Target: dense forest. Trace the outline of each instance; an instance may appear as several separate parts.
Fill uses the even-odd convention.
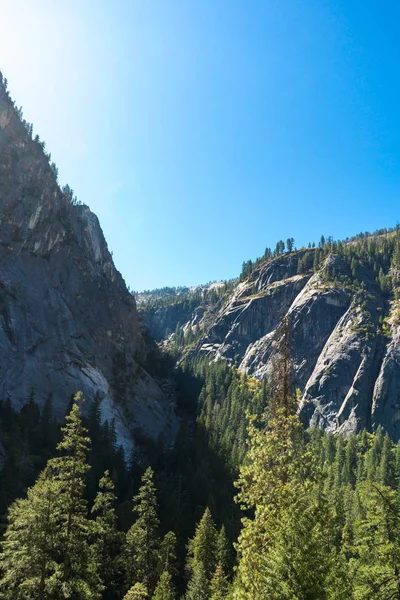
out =
[[[176,373],[182,426],[174,450],[140,437],[133,457],[126,457],[117,444],[112,424],[101,424],[98,405],[85,409],[80,393],[72,400],[65,426],[60,429],[52,417],[51,397],[40,411],[32,394],[19,414],[5,401],[0,406],[0,425],[6,458],[1,473],[1,510],[8,513],[3,522],[0,597],[6,599],[48,599],[65,598],[222,600],[227,599],[400,599],[400,443],[396,447],[381,428],[374,435],[365,431],[346,439],[315,429],[305,430],[297,415],[298,396],[291,383],[291,354],[289,324],[283,322],[280,353],[270,381],[261,383],[222,363],[209,364],[204,360],[185,360]]]

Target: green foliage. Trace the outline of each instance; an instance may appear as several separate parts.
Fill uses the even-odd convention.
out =
[[[209,508],[206,508],[202,518],[196,528],[195,536],[189,541],[188,548],[188,570],[194,573],[200,564],[207,581],[209,583],[216,567],[218,556],[217,552],[218,536],[216,528]]]
[[[148,600],[149,598],[148,592],[146,587],[144,584],[140,583],[136,583],[129,589],[125,596],[123,600]]]
[[[107,470],[99,483],[99,489],[91,511],[93,516],[95,517],[92,523],[92,554],[95,565],[104,589],[102,598],[105,600],[111,600],[120,598],[119,591],[122,585],[122,578],[123,568],[121,556],[123,541],[123,534],[117,530],[117,518],[115,510],[115,486]]]
[[[171,577],[176,577],[178,573],[177,568],[177,539],[175,533],[170,530],[164,537],[160,545],[159,556],[159,570],[160,574],[167,572]]]
[[[223,567],[222,562],[219,562],[213,575],[210,586],[210,600],[224,600],[227,596],[229,588],[228,580]]]
[[[182,424],[174,450],[138,436],[129,474],[124,463],[123,451],[117,448],[113,424],[102,425],[98,401],[90,407],[84,423],[79,416],[79,397],[75,400],[54,459],[51,455],[60,435],[52,415],[50,397],[40,412],[32,396],[18,415],[7,402],[0,403],[0,430],[8,458],[0,475],[4,505],[31,485],[26,496],[11,504],[0,557],[0,598],[22,600],[66,598],[118,600],[123,598],[170,600],[185,592],[185,600],[219,600],[227,598],[270,600],[356,600],[397,598],[400,537],[399,511],[400,449],[381,428],[374,434],[364,432],[344,438],[312,429],[305,432],[297,417],[297,398],[291,382],[289,344],[281,343],[281,360],[276,363],[268,387],[222,362],[210,364],[205,360],[184,360],[177,372],[178,403]],[[242,528],[236,546],[238,561],[235,570],[231,542],[237,537],[239,507],[242,511]],[[335,243],[329,239],[309,254],[323,256]],[[234,506],[232,479],[238,477],[239,492]],[[360,286],[357,293],[361,302],[368,302],[368,292]],[[365,260],[357,256],[357,270],[365,268]],[[149,463],[154,467],[145,471],[139,488],[140,475]],[[86,426],[93,441],[90,448]],[[186,559],[183,550],[189,537]],[[128,500],[133,496],[133,514]],[[288,336],[283,323],[283,340]]]
[[[224,361],[214,364],[208,365],[206,361],[197,361],[192,368],[194,373],[205,379],[198,401],[199,411],[198,423],[204,427],[207,432],[209,443],[214,450],[228,465],[232,473],[236,474],[240,465],[243,461],[246,450],[247,432],[247,413],[258,414],[265,408],[267,400],[267,394],[265,382],[261,384],[256,380],[241,374],[235,369],[227,366]]]
[[[334,600],[353,599],[357,600],[399,598],[398,592],[400,515],[398,491],[399,469],[398,450],[380,428],[375,436],[364,432],[345,439],[316,431],[303,432],[296,416],[282,418],[279,413],[270,418],[265,417],[251,422],[249,453],[240,474],[238,499],[247,510],[251,508],[255,517],[244,517],[238,544],[239,565],[234,582],[234,598],[303,599]]]
[[[231,545],[227,536],[225,527],[223,524],[217,536],[217,555],[218,563],[221,567],[225,576],[231,572],[232,564],[232,552]]]
[[[351,279],[347,275],[331,272],[327,269],[324,274],[327,281],[336,282],[336,288],[340,283],[349,286],[357,286],[365,279],[369,281],[372,275],[384,296],[389,296],[392,292],[400,294],[400,227],[377,230],[372,234],[367,232],[339,241],[334,241],[330,236],[327,240],[322,234],[318,247],[314,242],[308,245],[308,252],[305,247],[294,257],[297,261],[297,272],[301,274],[317,272],[325,258],[331,254],[338,254],[347,264],[351,273]],[[262,267],[265,261],[269,262],[277,259],[284,253],[285,245],[283,241],[279,239],[273,252],[268,247],[263,256],[243,262],[239,280],[242,281],[250,278],[254,272]],[[286,244],[288,255],[293,252],[294,238],[288,238]]]
[[[330,550],[333,542],[334,532],[318,478],[312,455],[303,441],[302,427],[295,414],[287,415],[283,408],[278,408],[268,421],[253,421],[250,430],[250,443],[248,461],[241,471],[239,480],[240,492],[237,499],[245,510],[253,509],[255,519],[243,518],[243,528],[238,541],[239,565],[235,581],[234,596],[243,600],[257,597],[261,600],[269,598],[326,598],[327,579],[331,574],[336,561]]]
[[[101,585],[89,547],[89,539],[90,531],[85,497],[85,476],[89,468],[86,460],[89,444],[86,430],[81,423],[79,406],[81,394],[77,393],[70,413],[66,418],[66,426],[62,429],[63,437],[57,447],[61,456],[50,460],[35,486],[30,490],[26,499],[15,503],[10,509],[1,558],[2,577],[0,587],[3,598],[74,598],[83,600],[100,598]],[[26,528],[30,533],[26,536]]]
[[[156,584],[159,560],[159,539],[158,535],[159,521],[157,511],[157,507],[156,492],[153,480],[153,470],[149,467],[142,477],[142,484],[137,495],[133,499],[133,510],[137,515],[137,519],[126,535],[125,556],[126,573],[128,585],[132,585],[137,582],[143,583],[151,594],[154,589]]]
[[[56,505],[59,500],[57,483],[48,479],[47,473],[42,473],[34,487],[29,490],[26,499],[17,500],[10,508],[8,514],[8,524],[2,545],[2,552],[0,556],[1,579],[0,584],[0,597],[6,600],[33,599],[40,599],[48,597],[47,592],[50,577],[54,574],[59,567],[57,562],[58,546],[57,538],[59,528],[56,510]]]
[[[192,573],[191,579],[190,579],[185,597],[185,600],[208,600],[209,596],[209,591],[210,583],[207,577],[204,567],[202,563],[197,563]]]
[[[169,572],[164,571],[161,575],[158,583],[152,598],[152,600],[174,600],[175,596],[172,583],[172,578]]]
[[[353,557],[350,562],[354,575],[354,597],[358,600],[366,600],[372,598],[376,600],[389,600],[393,598],[400,598],[400,508],[399,497],[394,490],[382,485],[369,482],[359,487],[359,493],[361,497],[362,509],[354,524],[354,542]]]

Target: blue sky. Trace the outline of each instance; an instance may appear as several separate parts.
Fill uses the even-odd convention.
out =
[[[8,79],[11,93],[46,144],[58,166],[61,184],[68,182],[79,198],[97,213],[116,263],[130,288],[139,290],[168,285],[189,285],[238,276],[242,261],[256,257],[280,238],[294,237],[298,246],[320,238],[321,234],[342,238],[357,232],[395,225],[400,218],[400,37],[398,33],[400,5],[397,1],[347,0],[109,0],[14,0],[3,5],[0,29],[0,68]]]

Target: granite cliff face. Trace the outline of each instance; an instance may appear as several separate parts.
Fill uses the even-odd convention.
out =
[[[173,437],[176,426],[173,408],[158,384],[146,371],[148,351],[140,330],[134,298],[128,291],[120,274],[115,268],[97,218],[86,205],[76,205],[58,186],[55,174],[40,143],[32,140],[30,130],[21,120],[0,80],[0,398],[9,398],[17,408],[26,402],[33,390],[39,404],[51,393],[56,414],[62,418],[73,394],[82,389],[88,405],[97,395],[100,399],[103,419],[115,419],[119,441],[130,447],[132,431],[138,426],[154,438],[162,432],[168,439]]]
[[[237,283],[225,296],[223,304],[210,325],[205,315],[198,325],[201,330],[200,338],[189,350],[192,354],[209,356],[210,360],[224,359],[235,365],[241,370],[260,379],[268,377],[277,347],[278,324],[286,314],[290,321],[295,375],[295,383],[302,395],[300,410],[302,418],[306,423],[347,434],[365,427],[375,429],[381,424],[396,440],[400,438],[400,331],[398,301],[391,302],[378,285],[376,275],[365,261],[350,269],[349,261],[333,251],[324,256],[317,268],[299,269],[300,262],[313,264],[318,249],[305,249],[283,255],[261,263],[246,280]],[[192,314],[188,319],[182,311],[180,322],[186,328],[191,325]],[[143,318],[151,323],[152,314],[143,308]],[[161,312],[168,308],[158,308],[157,318],[161,318]],[[179,304],[174,306],[175,314],[179,309]]]

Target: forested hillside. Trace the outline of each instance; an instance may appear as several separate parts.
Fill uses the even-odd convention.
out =
[[[310,243],[307,248],[296,249],[292,240],[278,242],[274,251],[267,248],[262,258],[244,263],[239,279],[222,284],[212,293],[170,295],[164,296],[161,302],[150,294],[141,304],[139,313],[146,327],[181,359],[186,356],[206,357],[210,361],[221,359],[261,381],[269,377],[279,342],[279,324],[286,316],[291,323],[293,344],[294,381],[301,394],[301,415],[308,424],[344,434],[356,433],[365,428],[372,432],[382,425],[396,441],[400,436],[400,229],[397,227],[364,234],[342,241],[322,237],[318,244]]]
[[[111,429],[100,425],[98,412],[94,407],[88,420],[81,419],[82,396],[76,396],[62,431],[52,421],[50,404],[41,415],[32,398],[20,415],[2,405],[2,425],[7,417],[14,435],[8,441],[18,464],[44,465],[38,478],[33,477],[27,495],[22,489],[9,509],[2,543],[0,593],[2,598],[131,598],[205,600],[229,599],[318,599],[399,598],[400,537],[400,444],[395,445],[380,427],[375,435],[365,431],[345,438],[315,429],[304,429],[297,414],[298,398],[292,386],[289,324],[283,322],[279,356],[274,365],[274,375],[266,386],[222,363],[187,362],[176,375],[180,398],[182,428],[174,451],[145,440],[128,468]],[[16,450],[22,446],[21,437],[26,437],[24,459]],[[2,490],[8,487],[11,468],[2,483]]]

